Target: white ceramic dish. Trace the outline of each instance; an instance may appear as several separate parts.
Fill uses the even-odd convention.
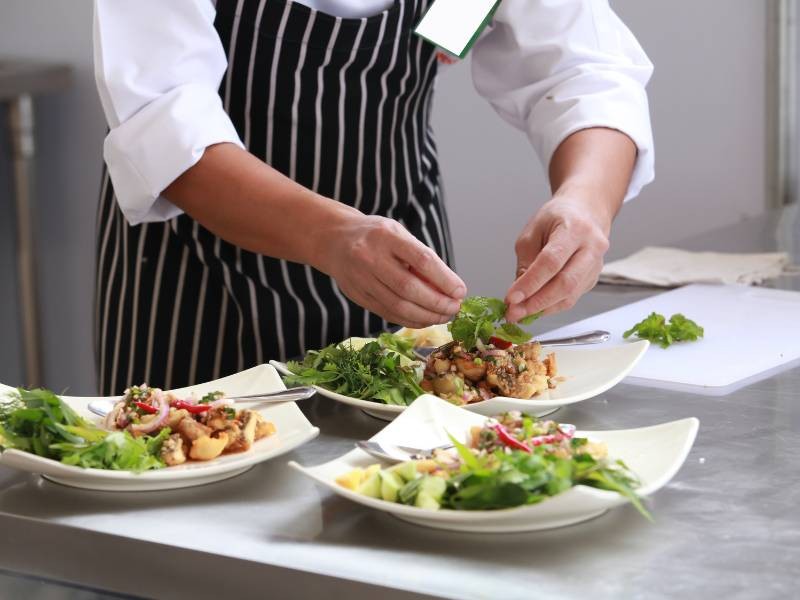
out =
[[[390,513],[401,519],[423,526],[465,532],[519,532],[554,528],[588,520],[628,501],[617,493],[579,485],[561,494],[534,505],[493,511],[431,510],[397,504],[360,495],[337,484],[335,478],[357,467],[365,467],[378,461],[357,448],[340,457],[315,467],[305,467],[291,461],[292,466],[337,494],[365,506]],[[612,457],[622,459],[640,479],[642,484],[637,492],[643,497],[653,494],[671,480],[685,460],[693,444],[700,423],[694,417],[650,427],[615,431],[578,431],[577,435],[605,442]],[[406,411],[372,438],[376,442],[431,448],[447,441],[446,431],[461,436],[473,425],[482,424],[484,417],[460,409],[434,396],[426,395],[416,400]]]
[[[644,340],[611,346],[562,347],[554,348],[559,375],[563,377],[555,389],[548,391],[529,400],[499,397],[465,406],[467,410],[484,415],[492,415],[511,410],[519,410],[539,416],[544,416],[564,406],[589,399],[606,391],[621,381],[635,366],[647,350],[649,342]],[[360,408],[368,414],[384,420],[393,420],[407,407],[386,405],[377,402],[349,397],[315,386],[320,394],[334,400]],[[286,364],[276,361],[269,361],[282,374],[289,374]]]
[[[257,441],[249,451],[220,457],[209,462],[190,462],[182,465],[138,473],[97,469],[85,469],[13,449],[0,453],[0,465],[39,474],[55,482],[74,487],[107,491],[146,491],[172,489],[194,486],[222,480],[241,474],[256,464],[284,454],[317,436],[320,431],[310,423],[294,403],[282,403],[261,407],[258,411],[268,420],[275,424],[277,431],[273,436]],[[193,392],[198,396],[218,389],[229,395],[240,395],[286,389],[274,368],[268,365],[261,365],[215,381],[173,391],[181,395]],[[63,400],[91,422],[96,423],[100,419],[88,411],[88,403],[97,398],[61,396]],[[11,389],[0,385],[0,394]]]

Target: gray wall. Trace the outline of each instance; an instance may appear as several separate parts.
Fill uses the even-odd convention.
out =
[[[36,102],[38,173],[35,183],[38,197],[37,229],[44,346],[44,384],[58,391],[67,389],[76,394],[92,393],[95,389],[92,342],[92,325],[95,211],[99,189],[100,159],[105,126],[94,86],[91,58],[91,1],[3,0],[0,10],[0,57],[14,56],[70,63],[75,69],[74,86],[67,92],[40,98]],[[19,364],[14,286],[2,286],[0,293],[0,381],[10,384],[24,384]],[[10,281],[8,246],[11,238],[6,234],[12,217],[7,166],[9,153],[5,134],[0,147],[0,177],[0,216],[3,244],[0,248],[1,281]],[[6,122],[6,113],[3,109],[1,118]]]
[[[750,0],[658,1],[618,0],[613,5],[633,29],[657,66],[650,90],[657,147],[657,180],[639,199],[626,206],[615,227],[611,256],[625,254],[648,243],[668,244],[686,236],[733,222],[763,209],[764,69],[764,4]],[[45,385],[84,394],[93,392],[92,322],[95,207],[99,183],[99,165],[104,125],[91,76],[91,0],[3,0],[0,10],[0,56],[16,55],[70,62],[76,69],[76,83],[70,92],[39,100],[36,113],[39,126],[38,226],[45,353]],[[472,89],[467,64],[449,69],[440,79],[435,118],[459,266],[473,293],[504,294],[514,270],[513,241],[524,222],[548,195],[540,165],[523,136],[502,123]],[[0,382],[21,383],[13,286],[0,286]],[[10,281],[12,238],[7,145],[0,144],[0,281]]]

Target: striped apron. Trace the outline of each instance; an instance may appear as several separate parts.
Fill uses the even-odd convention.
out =
[[[225,108],[249,151],[302,185],[367,213],[395,218],[451,265],[452,253],[446,213],[440,200],[439,173],[429,118],[437,68],[435,48],[411,33],[430,0],[398,0],[385,12],[363,19],[340,19],[288,0],[218,0],[215,25],[227,53],[228,69],[220,90]],[[101,394],[119,394],[127,385],[145,382],[168,388],[193,384],[233,373],[275,358],[284,360],[353,335],[364,335],[387,327],[386,322],[347,299],[332,279],[308,266],[251,253],[218,238],[185,214],[166,222],[129,226],[118,208],[111,182],[105,173],[99,206],[97,236],[96,343]],[[314,235],[314,231],[298,231],[296,235]]]

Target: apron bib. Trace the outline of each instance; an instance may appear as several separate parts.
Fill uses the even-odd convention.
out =
[[[301,185],[365,212],[395,218],[452,266],[452,245],[441,196],[435,146],[429,120],[437,64],[434,47],[411,33],[430,0],[398,0],[384,13],[361,19],[341,19],[288,0],[218,0],[215,25],[227,54],[228,69],[219,91],[224,105],[248,150]],[[275,358],[285,360],[351,336],[362,336],[388,327],[386,322],[347,299],[332,279],[308,266],[251,253],[219,239],[185,214],[166,222],[129,226],[118,208],[111,182],[105,173],[98,215],[98,252],[95,329],[101,394],[119,394],[126,386],[146,382],[166,388],[185,386],[227,375]],[[296,235],[314,235],[314,231],[298,231]]]

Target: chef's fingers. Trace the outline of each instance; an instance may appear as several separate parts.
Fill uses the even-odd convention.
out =
[[[516,268],[514,276],[515,280],[522,276],[541,250],[545,243],[544,234],[544,227],[539,221],[535,219],[531,227],[526,226],[523,232],[517,240],[515,245],[516,263]]]
[[[537,292],[523,303],[515,307],[516,311],[509,317],[517,320],[527,315],[543,311],[547,314],[551,314],[572,308],[583,292],[593,285],[593,277],[596,270],[597,259],[593,253],[587,250],[578,250],[567,262],[563,269],[559,272]]]
[[[439,315],[451,317],[459,311],[460,301],[450,297],[430,285],[413,271],[405,266],[393,256],[388,264],[383,264],[375,274],[379,280],[385,284],[399,298],[412,303],[426,310]]]
[[[396,257],[408,265],[412,270],[418,274],[433,287],[459,303],[466,296],[466,285],[457,274],[452,271],[436,253],[414,237],[408,232],[404,230],[404,235],[399,235],[392,249]],[[458,306],[453,313],[457,312]]]
[[[448,322],[454,313],[443,313],[429,310],[400,295],[392,285],[384,282],[380,278],[376,278],[369,287],[368,293],[379,302],[385,314],[380,314],[386,319],[407,327],[420,328]]]
[[[562,272],[565,265],[575,253],[580,244],[580,240],[569,234],[567,230],[558,226],[549,237],[547,242],[527,269],[511,286],[506,297],[508,308],[506,316],[510,321],[515,321],[531,313],[526,311],[528,302],[547,284]],[[567,281],[562,283],[571,284],[568,274]]]
[[[413,321],[406,319],[392,309],[391,304],[387,305],[385,302],[378,298],[366,288],[349,288],[341,287],[346,296],[358,305],[392,323],[396,323],[415,328],[422,328],[431,324],[421,321]],[[375,284],[380,284],[376,280]],[[408,323],[403,323],[404,319]]]

